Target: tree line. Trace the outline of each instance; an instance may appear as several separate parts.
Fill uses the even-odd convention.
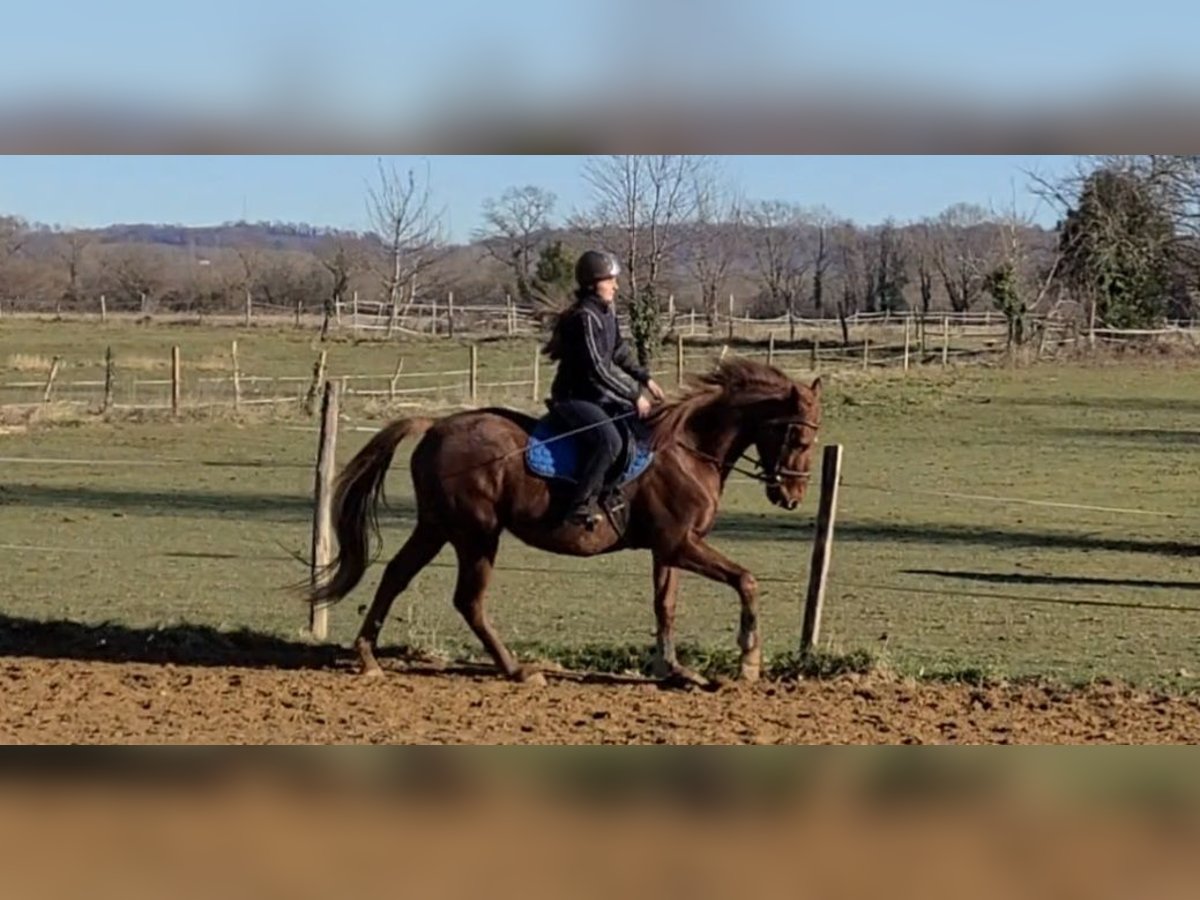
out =
[[[732,293],[742,315],[838,317],[843,323],[856,312],[996,309],[1008,320],[1010,342],[1028,340],[1032,314],[1053,312],[1113,327],[1145,327],[1194,314],[1200,281],[1200,156],[1080,156],[1072,172],[1052,180],[1029,174],[1034,191],[1059,212],[1055,228],[1039,227],[1017,209],[994,210],[962,202],[923,220],[859,225],[826,209],[790,201],[749,199],[709,156],[631,156],[588,157],[580,166],[590,201],[583,211],[560,216],[558,197],[537,185],[511,186],[483,202],[480,225],[467,245],[449,243],[427,169],[402,171],[382,160],[364,190],[365,230],[343,231],[302,224],[237,222],[206,229],[159,226],[114,226],[105,229],[66,230],[0,215],[0,296],[46,310],[91,309],[103,293],[111,309],[217,312],[241,309],[245,302],[326,310],[356,294],[399,308],[453,291],[461,303],[501,302],[506,293],[522,305],[549,312],[569,302],[574,257],[584,248],[602,245],[618,255],[625,270],[621,301],[629,312],[634,341],[643,359],[653,358],[670,323],[665,321],[668,295],[678,310],[695,310],[714,325]]]

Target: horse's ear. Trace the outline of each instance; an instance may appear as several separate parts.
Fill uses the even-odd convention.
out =
[[[818,375],[814,380],[810,386],[811,391],[815,397],[819,397],[821,393],[821,388],[822,386],[821,379]]]

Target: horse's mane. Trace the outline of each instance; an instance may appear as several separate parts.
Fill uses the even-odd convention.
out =
[[[653,444],[656,449],[661,449],[676,442],[694,413],[719,401],[732,406],[741,407],[768,400],[780,399],[796,385],[788,376],[774,367],[745,358],[736,358],[721,363],[709,373],[689,376],[689,389],[679,400],[663,405],[653,412],[648,422],[653,430]]]

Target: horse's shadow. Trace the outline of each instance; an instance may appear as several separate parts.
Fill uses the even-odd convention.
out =
[[[226,632],[206,625],[190,624],[140,628],[112,622],[92,623],[58,620],[47,621],[0,614],[0,659],[28,658],[123,664],[135,663],[195,667],[358,672],[358,657],[350,647],[301,639],[293,640],[246,629]],[[500,677],[494,666],[468,661],[443,661],[406,645],[383,645],[375,653],[386,669],[409,675],[446,676],[491,679]],[[546,678],[589,684],[635,684],[658,683],[642,676],[565,670],[551,666],[543,670]]]

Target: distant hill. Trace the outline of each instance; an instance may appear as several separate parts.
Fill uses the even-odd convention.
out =
[[[89,231],[101,241],[107,243],[141,243],[183,247],[189,246],[211,248],[250,246],[279,250],[314,251],[328,238],[338,236],[365,237],[354,232],[297,223],[235,221],[211,226],[191,226],[143,223],[129,224],[116,224]]]

